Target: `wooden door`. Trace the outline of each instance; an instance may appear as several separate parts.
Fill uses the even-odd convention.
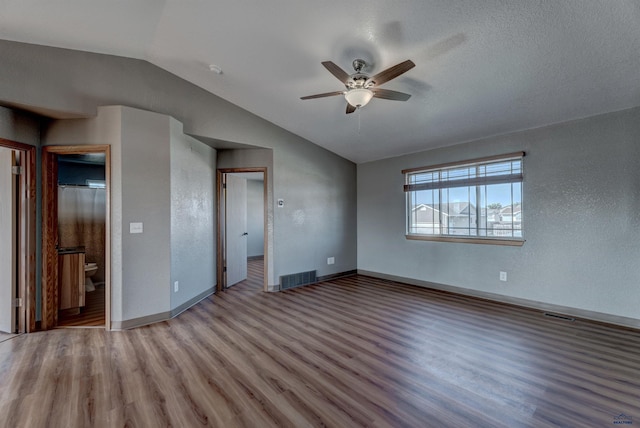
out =
[[[226,278],[225,284],[227,288],[247,278],[247,186],[246,179],[228,173],[226,179],[225,204],[225,256]]]
[[[13,150],[5,148],[0,148],[0,332],[14,333],[16,329],[16,309],[14,303],[17,296],[17,226],[17,181],[12,169],[16,164],[16,156]]]
[[[43,203],[42,212],[42,282],[43,286],[42,301],[42,330],[53,329],[58,323],[58,205],[58,198],[57,185],[58,181],[57,164],[57,154],[49,151],[46,146],[43,151],[42,162],[42,196]]]

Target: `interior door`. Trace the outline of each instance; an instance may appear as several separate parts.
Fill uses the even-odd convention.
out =
[[[0,267],[0,331],[11,333],[16,332],[16,309],[14,305],[17,288],[17,225],[17,182],[16,177],[13,173],[13,168],[16,164],[16,156],[13,150],[5,148],[0,148]]]
[[[225,209],[225,256],[226,278],[225,284],[227,288],[247,278],[247,183],[245,178],[229,174],[226,174]]]
[[[44,147],[42,158],[42,201],[42,209],[43,213],[42,222],[42,282],[43,286],[42,299],[42,330],[53,329],[58,323],[58,210],[57,184],[58,180],[57,167],[57,154],[51,151],[49,147]]]

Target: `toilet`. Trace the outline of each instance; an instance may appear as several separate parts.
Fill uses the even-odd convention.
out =
[[[95,287],[91,278],[97,271],[98,269],[97,263],[85,263],[84,269],[85,275],[85,290],[86,292],[90,292],[95,290]]]

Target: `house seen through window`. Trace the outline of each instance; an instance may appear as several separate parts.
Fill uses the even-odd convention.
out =
[[[522,186],[523,176],[523,153],[517,153],[497,157],[404,170],[407,207],[407,239],[448,240],[517,245],[521,245],[523,238]]]

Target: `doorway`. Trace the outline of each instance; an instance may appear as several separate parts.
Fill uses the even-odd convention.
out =
[[[0,212],[0,283],[0,341],[10,338],[14,335],[35,330],[35,300],[35,197],[36,193],[35,178],[35,147],[7,140],[0,139]]]
[[[46,330],[57,327],[95,327],[109,329],[110,324],[110,151],[107,145],[88,145],[84,146],[48,146],[43,148],[43,235],[42,328]]]
[[[236,284],[247,279],[248,260],[262,259],[263,290],[267,291],[267,225],[267,189],[266,168],[234,168],[218,170],[218,257],[217,270],[218,290],[223,291]]]

